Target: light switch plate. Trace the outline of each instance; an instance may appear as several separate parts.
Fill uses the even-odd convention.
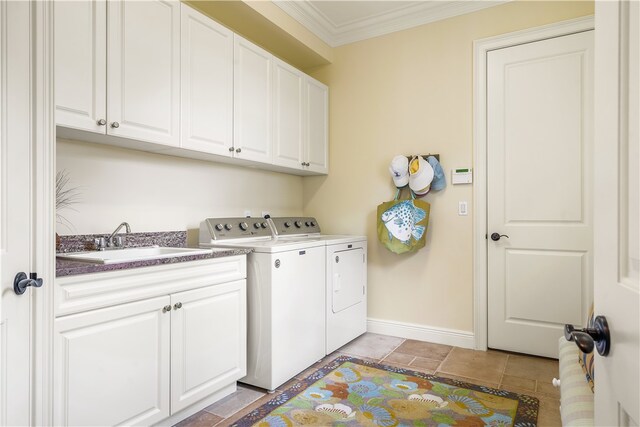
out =
[[[468,215],[468,206],[467,201],[459,201],[458,210],[458,215],[460,216],[464,216]]]

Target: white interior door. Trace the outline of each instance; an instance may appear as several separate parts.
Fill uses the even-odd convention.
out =
[[[31,73],[31,7],[29,2],[11,1],[1,1],[0,6],[0,95],[0,204],[0,414],[0,426],[21,426],[33,424],[32,414],[30,380],[31,294],[33,288],[28,288],[24,294],[18,296],[13,289],[14,276],[19,272],[31,273],[32,216],[31,189],[33,184],[30,165],[32,141],[30,114],[32,88],[30,83]]]
[[[592,291],[592,139],[593,31],[579,33],[491,51],[487,56],[487,186],[488,302],[488,347],[557,358],[557,339],[561,336],[564,323],[582,325],[586,319]],[[490,237],[494,232],[504,236],[495,241]]]
[[[607,357],[595,356],[595,425],[640,426],[640,247],[640,209],[640,145],[640,4],[636,1],[624,2],[596,2],[596,92],[595,153],[594,258],[594,280],[595,314],[605,316],[611,331],[611,350]]]

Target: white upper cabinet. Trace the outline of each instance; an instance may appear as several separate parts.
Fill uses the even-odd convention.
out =
[[[179,146],[180,107],[180,3],[176,1],[135,1],[113,0],[108,3],[108,23],[107,86],[108,92],[107,105],[109,134],[117,136],[174,146]]]
[[[105,134],[106,124],[106,1],[56,1],[54,5],[55,33],[55,89],[56,123],[63,126]]]
[[[306,162],[306,169],[312,172],[324,174],[328,174],[328,87],[321,83],[311,78],[307,77],[305,80],[306,98],[306,129],[304,155]]]
[[[233,33],[199,12],[182,3],[181,8],[181,119],[181,147],[213,154],[232,156],[233,150],[232,132],[233,128]]]
[[[237,35],[234,35],[234,137],[235,157],[243,159],[266,163],[272,163],[271,139],[272,135],[272,119],[271,115],[272,105],[272,84],[271,75],[273,58],[271,54]]]
[[[304,73],[274,57],[273,76],[273,96],[274,100],[273,113],[273,163],[277,165],[294,168],[301,168],[303,164],[303,153],[304,121],[305,117],[304,110]]]

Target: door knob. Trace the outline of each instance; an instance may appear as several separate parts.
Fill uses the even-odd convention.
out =
[[[33,286],[34,287],[41,287],[43,284],[43,278],[37,278],[37,273],[30,273],[29,278],[27,276],[24,272],[20,272],[15,276],[14,281],[14,291],[17,295],[21,295],[25,293],[27,287]]]
[[[490,236],[493,241],[497,241],[501,239],[501,237],[504,237],[509,238],[509,236],[507,235],[503,235],[494,232],[494,233],[490,234],[492,235]]]
[[[581,329],[577,329],[572,325],[566,323],[564,330],[564,336],[569,341],[575,341],[580,350],[585,353],[591,353],[595,347],[598,352],[601,356],[607,356],[609,352],[611,343],[610,338],[610,333],[606,319],[604,316],[598,316],[594,319],[592,327]]]

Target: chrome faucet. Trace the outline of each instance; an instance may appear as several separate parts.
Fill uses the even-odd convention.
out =
[[[131,233],[130,225],[126,222],[122,222],[106,239],[104,237],[100,238],[94,240],[95,245],[97,250],[105,250],[109,248],[113,249],[122,247],[124,243],[121,236],[114,236],[120,231],[123,226],[127,234]]]

